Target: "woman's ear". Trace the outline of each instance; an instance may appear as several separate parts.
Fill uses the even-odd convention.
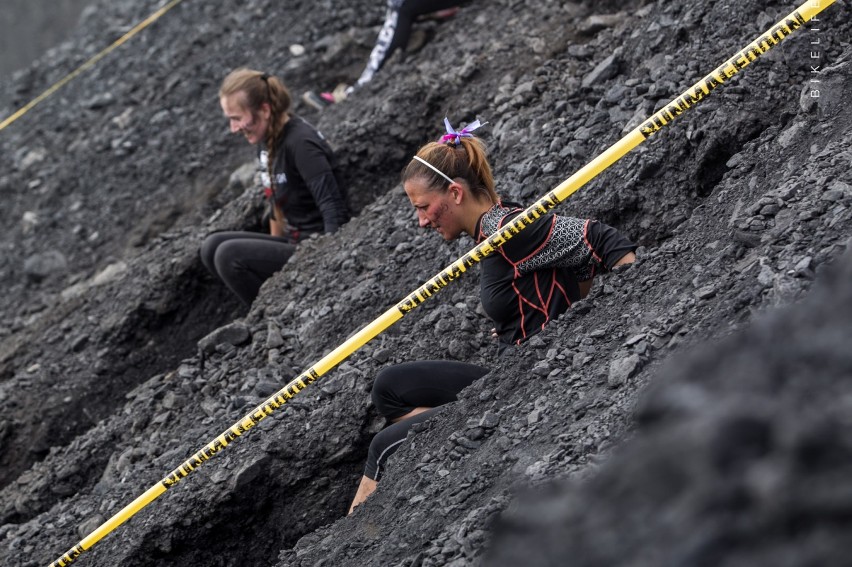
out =
[[[464,187],[460,183],[454,182],[449,186],[448,190],[453,200],[456,204],[460,204],[464,193]]]

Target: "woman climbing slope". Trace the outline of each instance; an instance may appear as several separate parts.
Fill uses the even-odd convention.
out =
[[[493,331],[502,349],[520,345],[589,293],[595,275],[635,261],[636,245],[615,229],[595,220],[562,216],[550,213],[526,228],[481,262],[480,297],[485,312],[496,323]],[[466,233],[480,243],[524,210],[520,206],[501,200],[497,193],[483,142],[471,133],[480,126],[479,120],[456,132],[445,118],[447,133],[437,142],[428,143],[420,149],[403,171],[402,178],[404,189],[417,214],[420,227],[435,229],[446,240],[456,240]],[[411,426],[432,416],[439,406],[454,401],[461,390],[488,372],[486,367],[454,361],[416,361],[390,367],[379,372],[373,387],[372,398],[378,410],[391,424],[375,436],[370,446],[365,470],[349,513],[375,490],[387,459],[404,440]]]

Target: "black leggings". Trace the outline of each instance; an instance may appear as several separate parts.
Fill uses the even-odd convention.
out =
[[[262,284],[276,272],[280,270],[295,252],[296,246],[290,237],[278,237],[260,233],[246,232],[218,232],[209,235],[201,245],[200,254],[202,262],[211,273],[221,279],[240,299],[245,305],[250,306],[257,295]]]
[[[405,439],[411,426],[424,421],[436,413],[439,406],[455,401],[460,391],[487,373],[488,369],[472,364],[450,361],[419,361],[399,364],[379,371],[372,390],[372,400],[381,415],[390,420],[398,419],[418,407],[428,407],[432,409],[390,425],[374,436],[370,446],[364,476],[379,481],[383,465]]]
[[[469,0],[388,0],[386,16],[375,45],[369,57],[368,64],[357,81],[354,88],[361,87],[370,81],[377,72],[398,48],[406,46],[409,40],[413,23],[418,16],[459,6]]]

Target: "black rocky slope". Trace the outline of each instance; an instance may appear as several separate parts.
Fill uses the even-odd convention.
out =
[[[0,402],[3,406],[0,553],[6,565],[37,565],[49,562],[297,374],[467,249],[470,241],[448,246],[419,230],[397,183],[398,171],[419,144],[438,135],[445,113],[457,122],[483,118],[501,193],[529,203],[619,138],[627,123],[651,113],[794,8],[779,2],[742,2],[734,19],[728,5],[688,1],[579,4],[505,1],[473,4],[448,23],[422,25],[431,39],[415,56],[394,60],[363,93],[319,115],[297,105],[335,143],[347,169],[361,214],[334,236],[309,241],[246,313],[202,272],[195,250],[207,231],[226,228],[256,228],[259,206],[250,171],[234,169],[251,158],[251,150],[226,137],[216,104],[217,81],[230,68],[244,63],[279,72],[296,93],[355,76],[381,21],[382,7],[369,2],[183,3],[145,34],[1,134],[4,244]],[[143,511],[79,560],[81,564],[457,565],[513,561],[512,554],[536,545],[545,565],[563,551],[528,533],[494,547],[491,529],[537,515],[555,531],[537,531],[566,546],[614,515],[629,516],[632,500],[600,503],[634,445],[670,443],[635,427],[636,400],[647,384],[670,383],[656,376],[669,359],[749,325],[755,312],[798,301],[846,246],[850,235],[850,87],[849,6],[840,1],[823,15],[820,31],[802,30],[560,206],[565,213],[602,218],[641,242],[640,261],[624,273],[603,277],[590,298],[510,357],[496,362],[476,295],[476,271],[418,309]],[[377,368],[403,360],[446,357],[479,361],[495,369],[414,434],[393,460],[377,494],[353,516],[344,518],[371,436],[382,426],[369,404],[369,387]],[[79,29],[79,49],[44,60],[12,87],[23,102],[155,8],[155,3],[109,2]],[[581,501],[572,485],[556,487],[553,507],[530,509],[528,488],[581,477],[599,487]],[[697,507],[683,514],[682,533],[693,534],[718,517]],[[697,400],[720,411],[736,397],[736,382],[728,395],[709,385]],[[820,99],[810,97],[813,40],[820,40]],[[682,497],[692,503],[708,490],[701,478],[684,477]],[[640,541],[611,547],[611,563],[640,564],[630,552]],[[667,524],[645,522],[649,541],[665,553]],[[749,431],[731,436],[731,451],[754,444]],[[703,447],[686,440],[676,447],[687,461]],[[728,435],[725,423],[702,420],[708,434]],[[635,505],[639,522],[664,495]],[[641,477],[625,480],[624,494],[644,490]],[[215,329],[200,345],[208,352],[203,367],[195,343]],[[602,508],[587,519],[574,505]],[[306,46],[307,56],[290,56],[293,43]],[[837,397],[849,396],[838,380]]]
[[[759,317],[752,326],[701,352],[675,358],[642,397],[636,413],[640,424],[634,439],[622,447],[594,476],[581,483],[555,483],[536,493],[516,498],[493,532],[494,545],[483,564],[498,566],[562,564],[561,558],[572,557],[571,565],[680,565],[703,566],[764,565],[843,565],[849,562],[845,536],[850,528],[850,501],[845,495],[852,464],[849,382],[852,371],[852,324],[852,258],[847,252],[829,278],[799,305]]]

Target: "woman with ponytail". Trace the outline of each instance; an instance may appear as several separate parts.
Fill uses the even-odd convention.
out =
[[[233,133],[242,134],[249,143],[257,146],[257,154],[270,210],[270,235],[248,232],[219,232],[209,235],[202,244],[200,253],[202,261],[210,272],[220,279],[249,307],[264,281],[280,270],[292,255],[298,242],[312,234],[334,232],[351,218],[347,195],[341,183],[333,151],[320,132],[307,122],[291,112],[291,98],[288,90],[278,78],[258,71],[243,68],[234,71],[225,78],[219,91],[221,107]]]
[[[615,229],[595,220],[562,216],[549,213],[515,235],[496,251],[481,261],[480,297],[484,311],[496,323],[491,333],[498,341],[498,353],[523,343],[589,293],[594,275],[634,262],[636,245]],[[454,240],[466,234],[479,243],[508,223],[523,211],[523,207],[503,200],[498,196],[483,142],[471,133],[481,126],[478,120],[457,132],[445,117],[446,134],[438,141],[424,145],[404,169],[402,175],[403,188],[416,211],[420,227],[436,230],[446,240]],[[410,427],[434,415],[439,406],[454,401],[460,391],[488,372],[487,368],[463,362],[430,360],[404,363],[384,369],[378,374],[372,389],[373,403],[390,424],[372,439],[364,472],[349,513],[375,490],[387,459],[405,439]]]

